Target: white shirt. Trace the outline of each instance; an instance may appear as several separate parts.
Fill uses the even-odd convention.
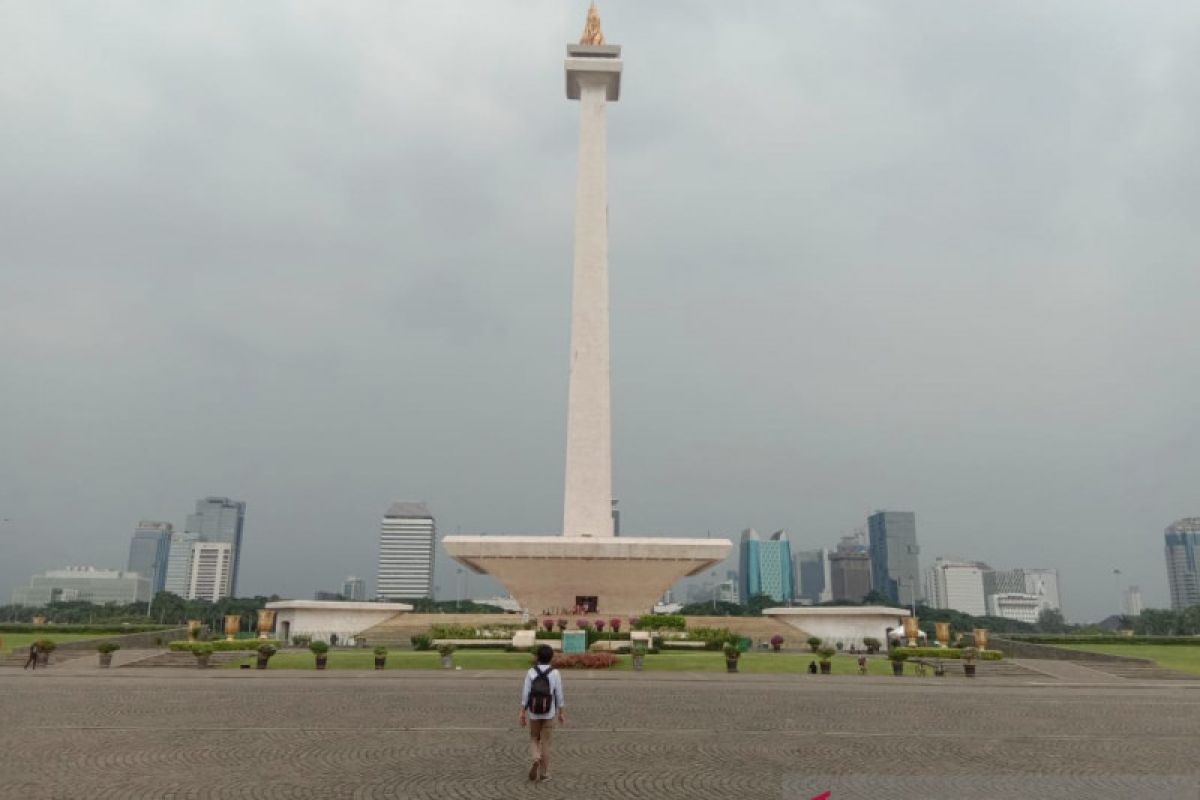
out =
[[[552,668],[547,677],[550,683],[551,696],[552,700],[550,711],[545,714],[536,714],[531,711],[527,711],[527,718],[535,720],[546,720],[553,719],[560,709],[565,708],[562,683],[559,671]],[[532,683],[537,674],[534,668],[530,668],[525,676],[523,686],[521,698],[521,709],[527,709]],[[550,665],[540,665],[545,669]]]

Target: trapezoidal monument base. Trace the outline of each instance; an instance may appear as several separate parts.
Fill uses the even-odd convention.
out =
[[[476,536],[447,536],[442,542],[448,554],[477,573],[490,575],[500,581],[525,611],[536,616],[569,614],[582,604],[591,613],[625,616],[648,613],[663,594],[680,578],[700,573],[725,559],[733,545],[728,539],[635,538],[617,537],[590,538],[555,536]]]

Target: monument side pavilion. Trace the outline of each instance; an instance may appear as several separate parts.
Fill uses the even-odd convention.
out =
[[[567,98],[580,101],[580,129],[576,205],[563,530],[558,536],[449,536],[442,541],[448,554],[474,571],[496,577],[528,613],[569,613],[578,609],[601,614],[636,614],[649,611],[660,596],[680,578],[701,572],[726,558],[733,544],[728,540],[615,536],[612,515],[612,457],[608,264],[607,103],[619,100],[622,73],[621,46],[605,44],[598,14],[592,5],[580,45],[568,45],[565,69]]]

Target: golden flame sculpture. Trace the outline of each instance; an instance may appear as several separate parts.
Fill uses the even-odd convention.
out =
[[[948,646],[950,637],[950,622],[936,622],[935,624],[937,641],[943,646]]]
[[[988,637],[988,630],[986,629],[978,628],[974,630],[974,646],[981,651],[987,649]]]
[[[223,618],[225,619],[224,628],[227,641],[232,641],[240,630],[241,624],[241,619],[240,615],[227,615]]]
[[[605,42],[602,30],[600,17],[593,1],[588,11],[585,27],[579,42],[582,45],[603,45]]]
[[[257,612],[257,628],[259,639],[267,639],[274,624],[276,611],[272,609],[259,609]]]

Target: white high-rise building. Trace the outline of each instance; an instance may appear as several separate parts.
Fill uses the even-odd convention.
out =
[[[219,542],[197,541],[192,543],[189,570],[189,583],[186,598],[190,600],[204,600],[215,602],[230,595],[233,561],[235,548],[232,542]]]
[[[1139,586],[1133,585],[1129,585],[1125,590],[1123,594],[1122,613],[1127,616],[1138,616],[1142,613],[1143,607],[1142,595]]]
[[[354,576],[347,576],[343,582],[341,594],[346,601],[353,601],[358,602],[366,600],[366,593],[365,580]]]
[[[435,519],[423,502],[396,502],[386,511],[381,524],[377,585],[377,596],[382,600],[432,597],[436,532]]]
[[[192,545],[197,542],[199,537],[197,533],[175,531],[170,534],[166,571],[163,590],[174,594],[180,597],[186,597],[189,591],[190,581],[190,570],[192,554]]]
[[[988,595],[987,600],[987,610],[990,615],[1033,624],[1038,622],[1041,611],[1046,608],[1041,595],[1022,593],[1001,593]]]
[[[987,573],[984,579],[986,595],[1029,595],[1039,598],[1039,614],[1042,609],[1062,610],[1057,569],[1048,568],[1017,568],[1008,570],[994,570]]]
[[[987,570],[986,566],[977,562],[966,562],[939,558],[926,570],[925,583],[925,599],[933,608],[950,609],[977,616],[985,616],[987,609],[984,588],[984,575]]]

